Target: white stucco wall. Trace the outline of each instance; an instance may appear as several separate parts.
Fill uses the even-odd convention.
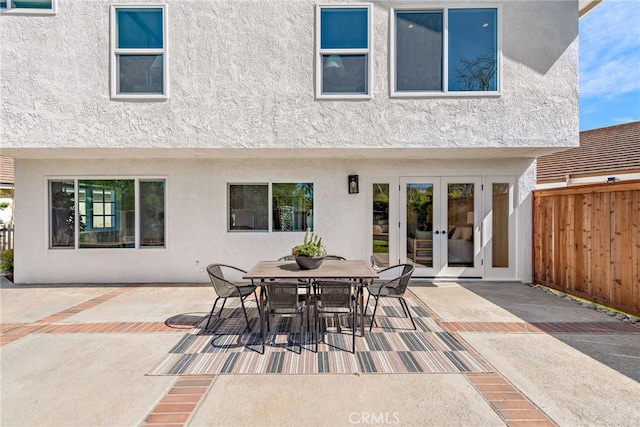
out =
[[[107,147],[112,148],[264,148],[513,147],[517,148],[577,146],[578,142],[577,89],[577,1],[500,1],[482,4],[500,7],[500,32],[502,51],[502,94],[498,97],[441,97],[417,99],[389,98],[389,7],[407,3],[397,1],[373,2],[372,23],[373,99],[362,101],[319,101],[314,98],[314,0],[168,0],[168,50],[170,99],[162,102],[126,102],[109,100],[109,8],[110,0],[59,0],[55,16],[0,15],[2,93],[0,134],[5,148]],[[415,5],[443,5],[441,1],[422,1]],[[19,151],[13,151],[14,157],[26,157]]]
[[[399,1],[372,2],[373,35],[371,49],[373,92],[369,101],[319,100],[314,99],[314,0],[169,0],[168,12],[169,100],[158,102],[113,101],[109,97],[109,4],[108,0],[58,0],[56,16],[0,14],[0,140],[4,154],[16,157],[16,281],[20,283],[63,282],[196,282],[208,280],[202,269],[211,261],[227,262],[247,268],[257,260],[284,255],[302,238],[302,233],[227,233],[226,192],[228,182],[315,182],[315,225],[333,253],[368,259],[369,205],[365,191],[353,196],[346,193],[346,176],[356,173],[364,183],[373,176],[513,176],[518,184],[517,279],[530,280],[531,191],[535,184],[534,156],[578,144],[578,1],[505,1],[469,3],[500,7],[501,94],[489,97],[389,98],[389,7],[407,4]],[[121,178],[142,176],[167,178],[167,249],[158,250],[48,250],[47,178]],[[447,2],[428,0],[411,4],[441,6]]]
[[[76,161],[20,160],[16,162],[16,193],[19,197],[16,214],[21,219],[16,224],[15,279],[19,283],[59,282],[63,283],[102,282],[201,282],[209,280],[202,270],[209,262],[226,262],[247,269],[259,260],[279,258],[302,240],[302,232],[227,232],[227,184],[235,182],[314,182],[314,227],[322,237],[330,252],[352,258],[368,259],[371,253],[368,240],[371,232],[370,201],[364,186],[379,176],[468,176],[501,175],[515,177],[524,188],[530,187],[532,159],[468,161],[417,160],[413,161],[365,160],[357,161],[278,160],[267,162],[258,159],[236,160],[198,160]],[[77,249],[48,249],[47,180],[61,178],[135,177],[164,177],[167,181],[166,221],[167,225],[166,249]],[[519,222],[530,221],[530,197],[526,195],[517,199]],[[347,194],[347,174],[359,174],[363,188],[359,194]],[[518,261],[518,278],[526,280],[529,272],[526,249]],[[526,248],[531,246],[530,232],[524,226],[519,234],[519,247]]]

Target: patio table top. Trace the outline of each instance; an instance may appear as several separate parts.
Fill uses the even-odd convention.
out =
[[[260,261],[247,272],[243,277],[245,279],[324,279],[343,278],[364,279],[374,279],[378,277],[377,273],[365,260],[325,260],[319,268],[310,270],[301,270],[295,261]]]

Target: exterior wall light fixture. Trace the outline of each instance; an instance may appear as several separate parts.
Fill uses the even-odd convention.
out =
[[[349,175],[348,178],[348,190],[349,194],[355,194],[359,193],[359,180],[358,175]]]

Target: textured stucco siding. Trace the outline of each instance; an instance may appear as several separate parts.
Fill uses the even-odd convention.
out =
[[[0,15],[1,65],[0,137],[4,148],[126,148],[265,148],[514,147],[569,147],[578,145],[577,34],[577,1],[511,1],[482,3],[499,7],[502,54],[501,97],[479,97],[389,98],[389,6],[407,3],[394,1],[372,2],[372,24],[373,98],[359,101],[315,100],[314,93],[315,0],[188,0],[168,1],[168,22],[169,100],[157,102],[130,102],[109,100],[109,1],[89,0],[59,0],[56,16]],[[414,4],[439,5],[444,3],[427,1]]]
[[[399,176],[501,176],[517,178],[516,198],[514,202],[518,217],[517,245],[516,276],[510,279],[530,280],[530,255],[531,239],[530,224],[531,198],[528,183],[533,176],[533,159],[499,160],[340,160],[319,162],[312,160],[276,160],[265,162],[258,159],[104,160],[16,160],[16,209],[15,280],[19,283],[71,283],[204,282],[208,279],[203,269],[208,263],[225,262],[247,269],[260,260],[275,259],[290,253],[290,248],[301,242],[304,232],[227,232],[227,183],[314,182],[314,228],[322,237],[329,251],[353,259],[368,259],[371,254],[371,183]],[[105,178],[149,177],[166,179],[166,249],[48,249],[48,180],[66,178]],[[360,174],[360,194],[347,194],[347,178],[348,174]]]

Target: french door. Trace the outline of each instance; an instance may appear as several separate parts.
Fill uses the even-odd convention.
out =
[[[399,252],[401,262],[412,263],[415,267],[414,277],[457,277],[482,278],[481,235],[482,177],[400,177]]]

